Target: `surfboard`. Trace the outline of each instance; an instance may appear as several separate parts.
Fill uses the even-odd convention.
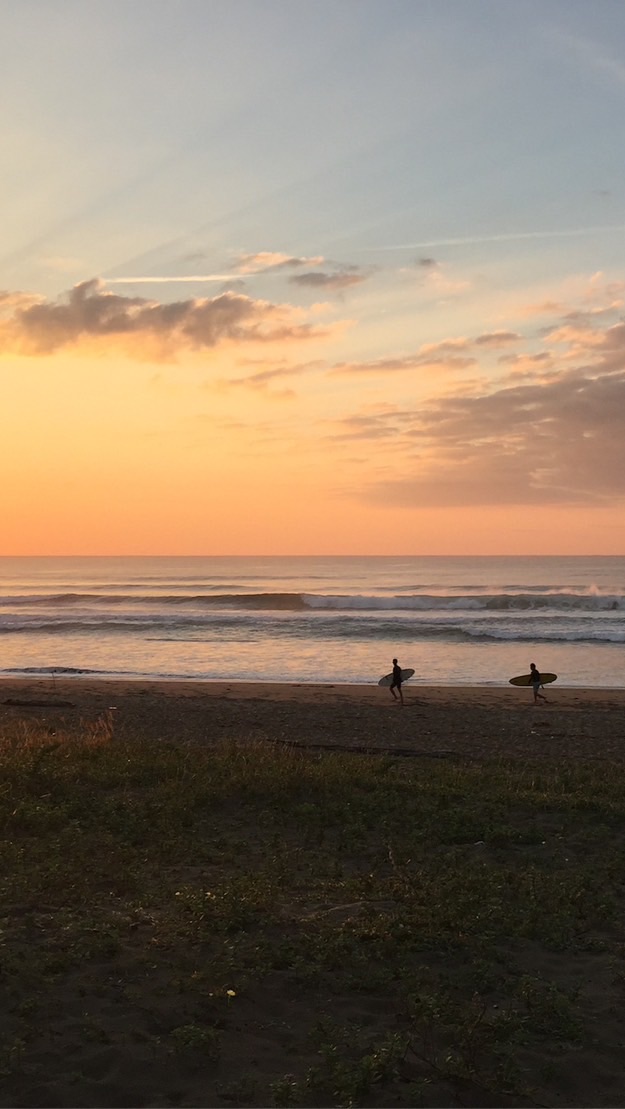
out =
[[[393,675],[392,672],[379,679],[378,684],[379,686],[390,687],[393,679]],[[414,675],[415,670],[411,668],[402,669],[401,671],[402,679],[402,683],[406,681]]]
[[[510,678],[508,683],[516,686],[530,686],[532,678],[530,674]],[[540,672],[541,685],[553,683],[557,679],[557,675],[550,673],[546,673]]]

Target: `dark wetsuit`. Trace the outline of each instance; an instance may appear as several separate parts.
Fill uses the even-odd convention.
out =
[[[402,673],[401,668],[398,664],[393,666],[392,677],[391,689],[396,688],[400,689],[402,684]]]
[[[542,685],[542,679],[539,671],[535,668],[531,669],[530,678],[530,682],[534,695],[534,702],[537,703],[538,699],[545,701],[548,701],[539,691]]]

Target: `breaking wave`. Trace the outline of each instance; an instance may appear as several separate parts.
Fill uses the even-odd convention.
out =
[[[136,609],[142,606],[164,610],[187,608],[258,610],[295,612],[323,610],[373,612],[395,611],[420,612],[449,610],[518,612],[551,610],[565,612],[577,611],[586,612],[625,611],[625,596],[620,593],[607,594],[591,589],[584,592],[551,591],[481,594],[430,594],[418,593],[394,595],[346,595],[279,592],[200,594],[189,595],[171,594],[149,594],[69,593],[10,596],[0,598],[0,609],[26,608],[69,609],[82,607],[99,609],[104,607]]]
[[[607,613],[603,617],[586,614],[535,614],[526,618],[517,613],[488,614],[484,612],[408,613],[325,612],[315,613],[221,613],[187,615],[162,613],[137,615],[133,618],[110,613],[74,615],[71,620],[62,615],[0,615],[0,636],[51,637],[78,636],[85,639],[134,637],[147,642],[209,643],[230,640],[241,642],[293,641],[298,643],[327,641],[366,642],[389,640],[408,643],[420,641],[475,642],[512,642],[625,643],[625,613]]]

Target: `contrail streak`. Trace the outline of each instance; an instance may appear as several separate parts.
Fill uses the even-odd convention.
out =
[[[383,251],[416,249],[443,246],[477,245],[478,244],[552,238],[562,238],[588,235],[604,232],[615,232],[625,230],[625,224],[620,225],[609,225],[574,229],[516,232],[491,235],[454,237],[368,248],[372,250]]]
[[[240,279],[240,275],[234,274],[206,274],[202,275],[164,276],[133,276],[109,278],[102,278],[108,284],[127,284],[148,283],[153,284],[162,283],[185,282],[220,282],[236,280]]]

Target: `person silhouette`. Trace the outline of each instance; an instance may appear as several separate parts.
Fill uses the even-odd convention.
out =
[[[399,666],[397,658],[393,658],[392,680],[390,690],[393,697],[396,701],[398,698],[395,689],[397,690],[401,704],[404,705],[402,686],[402,674],[401,667]]]
[[[532,687],[534,695],[534,703],[536,703],[539,699],[548,703],[546,697],[542,694],[539,691],[542,685],[541,676],[534,662],[530,663],[530,683]]]

